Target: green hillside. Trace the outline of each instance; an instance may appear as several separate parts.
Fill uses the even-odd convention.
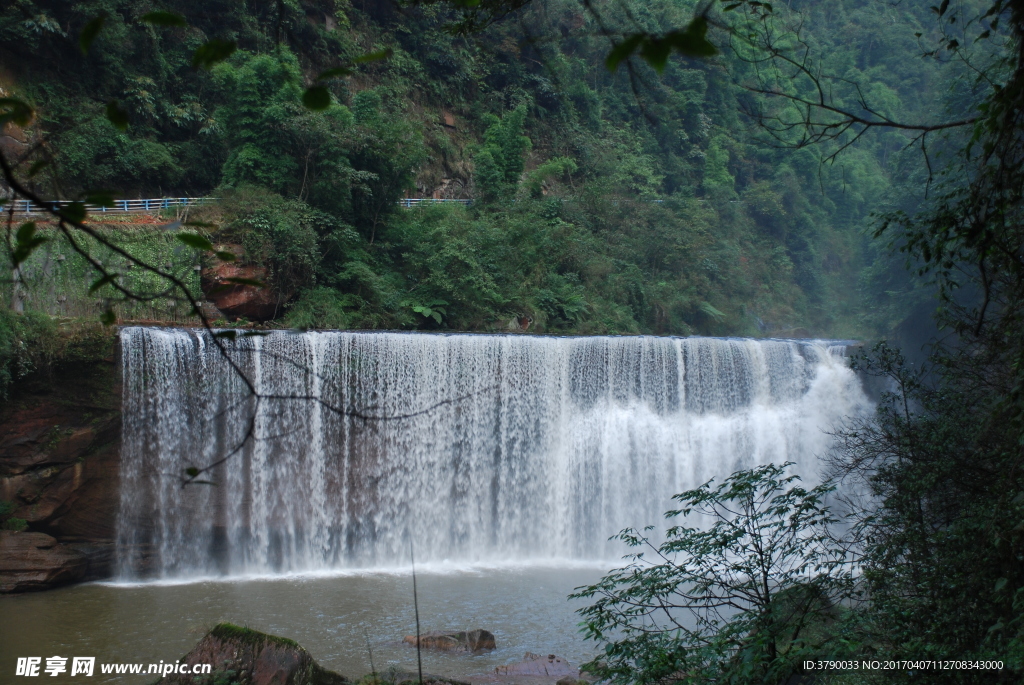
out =
[[[235,3],[19,0],[0,13],[0,79],[6,92],[28,99],[41,113],[22,139],[47,138],[55,165],[35,182],[39,194],[75,198],[88,189],[109,189],[116,197],[221,196],[212,240],[245,245],[247,260],[270,267],[270,285],[288,302],[279,324],[307,327],[503,330],[518,320],[532,320],[531,332],[866,336],[897,323],[909,305],[906,277],[865,238],[872,212],[890,208],[902,153],[908,139],[896,131],[866,138],[829,165],[821,148],[788,149],[772,144],[742,112],[761,102],[746,90],[755,66],[731,53],[700,60],[673,57],[660,75],[643,63],[611,72],[603,64],[610,47],[591,14],[573,0],[537,4],[466,37],[450,30],[454,16],[447,6],[399,7],[387,1],[333,0]],[[870,1],[806,3],[807,41],[827,60],[823,68],[861,86],[890,113],[913,117],[936,107],[938,67],[918,59],[914,33],[925,20],[902,6],[881,14]],[[649,30],[686,25],[695,3],[658,0],[605,6],[605,21],[630,21]],[[325,81],[333,96],[330,108],[314,112],[301,105],[302,91],[325,69],[355,64],[352,75]],[[211,70],[194,69],[194,48],[213,37],[237,42],[238,51]],[[397,207],[399,197],[474,198],[472,206]],[[85,21],[104,12],[108,17],[86,57],[77,46]],[[153,26],[138,19],[155,8],[182,14],[190,27]],[[128,113],[130,125],[121,132],[105,116],[111,100]],[[357,63],[360,55],[387,49],[387,59]]]

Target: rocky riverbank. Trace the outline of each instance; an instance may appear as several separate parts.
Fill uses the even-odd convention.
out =
[[[155,685],[205,685],[229,680],[236,685],[420,685],[419,674],[393,668],[377,673],[367,674],[355,681],[321,667],[305,649],[292,640],[227,623],[220,623],[199,641],[193,649],[175,664],[166,664],[170,671]],[[580,672],[555,655],[543,656],[527,653],[523,661],[497,668],[492,674],[460,680],[432,674],[423,673],[422,685],[472,685],[488,683],[500,683],[504,685],[590,685],[588,680],[580,680]],[[450,651],[451,647],[434,640],[428,641],[425,634],[421,643],[423,647]],[[494,643],[493,635],[482,630],[469,631],[476,636],[489,636],[489,645]],[[202,670],[208,664],[211,672],[196,674],[196,669]]]

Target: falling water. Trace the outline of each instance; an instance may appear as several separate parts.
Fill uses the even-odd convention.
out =
[[[216,574],[260,574],[402,564],[413,540],[418,560],[467,562],[617,558],[622,550],[607,538],[622,528],[659,523],[672,495],[744,467],[792,460],[801,474],[816,474],[816,457],[829,447],[828,430],[845,416],[864,412],[868,401],[838,348],[819,342],[694,338],[634,337],[555,338],[531,336],[321,332],[267,334],[224,343],[261,398],[256,400],[203,332],[126,327],[121,334],[124,381],[124,428],[119,545],[122,577],[186,578]],[[213,485],[180,483],[188,466],[204,467],[228,456],[227,461],[199,476]]]

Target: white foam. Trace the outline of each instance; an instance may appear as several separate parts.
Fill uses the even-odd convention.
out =
[[[623,549],[607,539],[623,527],[660,524],[674,494],[735,470],[769,462],[793,461],[804,476],[814,478],[817,457],[830,445],[827,431],[844,417],[868,410],[868,402],[837,346],[828,341],[634,337],[559,338],[522,336],[323,332],[299,334],[280,332],[235,342],[233,355],[263,395],[319,397],[330,407],[398,420],[365,421],[308,400],[252,400],[205,335],[190,330],[127,328],[121,334],[125,386],[119,552],[122,580],[136,580],[146,559],[161,582],[282,577],[303,578],[334,574],[405,572],[411,541],[423,569],[467,569],[619,558]],[[217,486],[180,485],[185,466],[209,464],[244,442],[238,454],[209,475]]]

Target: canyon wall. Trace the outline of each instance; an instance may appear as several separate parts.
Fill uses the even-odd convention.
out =
[[[19,382],[12,395],[0,409],[0,500],[14,508],[5,516],[5,530],[0,530],[0,593],[46,589],[67,583],[108,576],[112,569],[114,531],[118,506],[121,425],[120,360],[114,335],[110,336],[109,348],[90,361],[62,364],[30,375]]]

